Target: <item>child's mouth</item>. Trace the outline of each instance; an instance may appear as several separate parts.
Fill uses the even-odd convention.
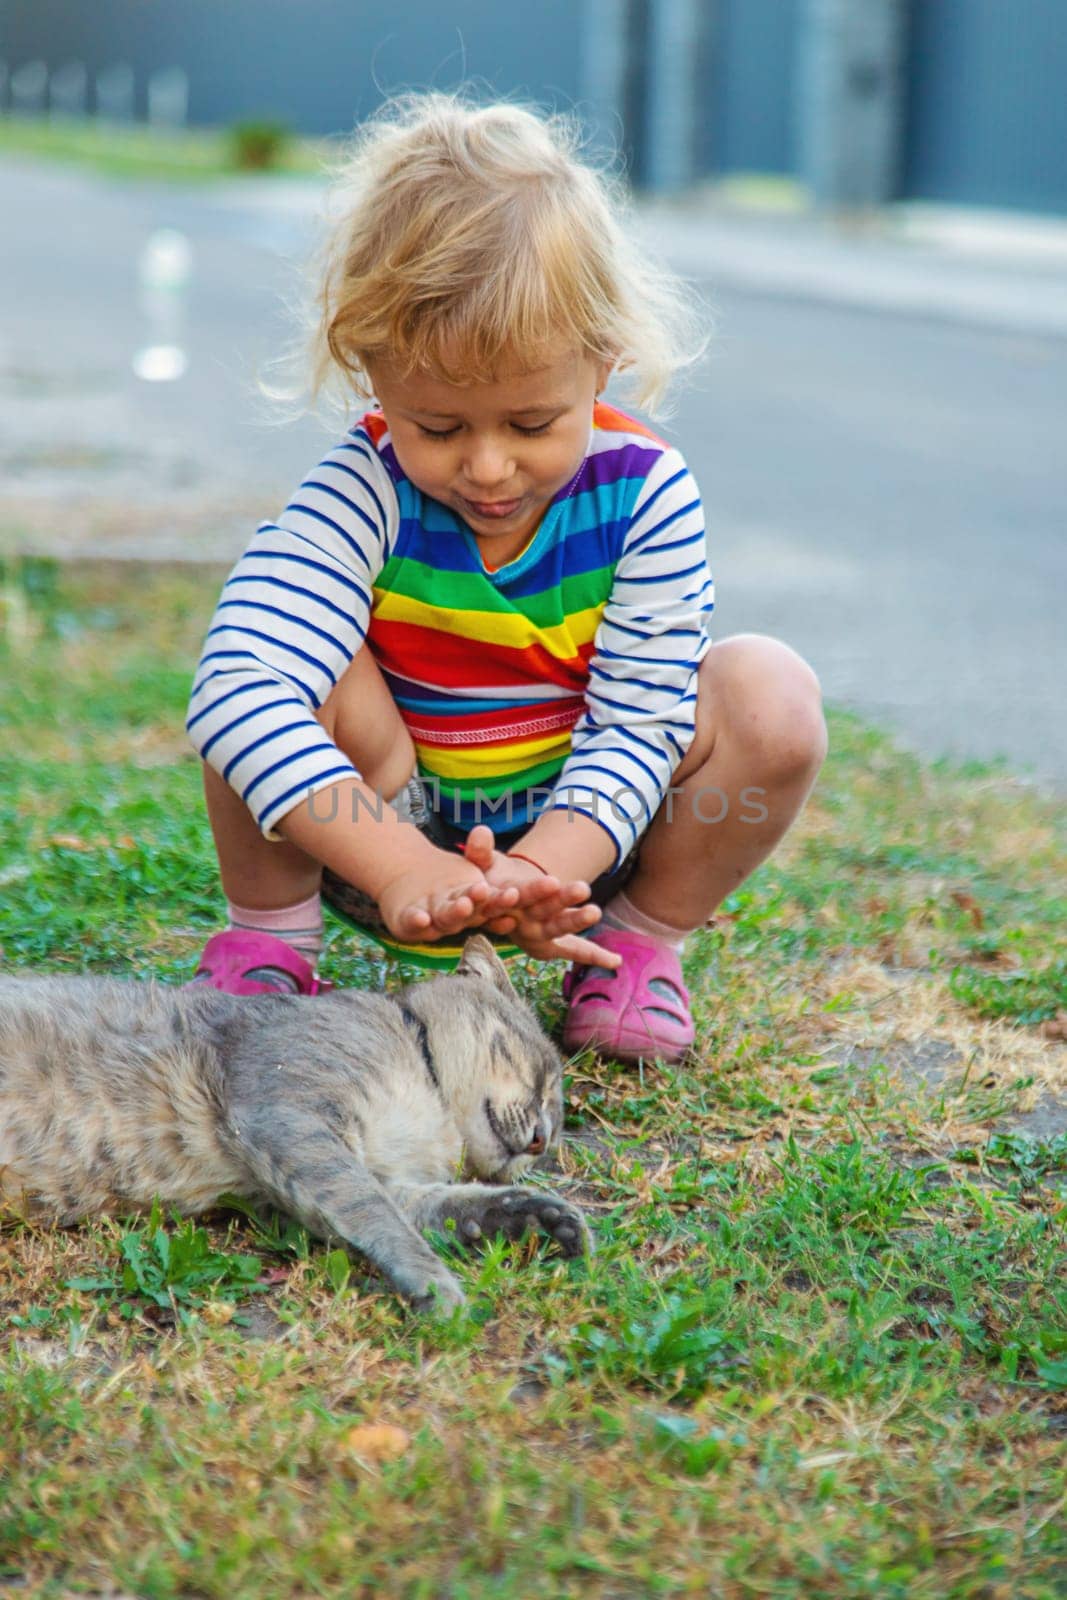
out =
[[[522,503],[521,499],[502,500],[494,502],[476,502],[461,496],[466,507],[480,518],[495,520],[502,520],[514,514]]]

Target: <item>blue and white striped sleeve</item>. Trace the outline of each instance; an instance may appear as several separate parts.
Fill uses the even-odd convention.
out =
[[[611,593],[595,637],[585,709],[573,732],[572,750],[558,778],[551,808],[572,810],[595,818],[615,840],[618,861],[625,857],[650,824],[694,735],[698,668],[711,642],[706,628],[714,605],[714,588],[707,560],[705,524],[699,492],[678,451],[666,450],[642,486],[624,542]]]
[[[187,728],[197,752],[225,779],[248,806],[268,838],[283,817],[311,794],[359,772],[323,730],[315,715],[367,637],[373,586],[395,538],[398,517],[395,490],[369,438],[355,430],[308,475],[277,523],[263,523],[228,578],[207,635],[190,698]]]

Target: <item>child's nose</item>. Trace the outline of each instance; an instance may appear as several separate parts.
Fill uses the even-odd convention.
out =
[[[469,481],[480,486],[493,487],[504,483],[514,474],[514,462],[509,451],[502,441],[490,439],[475,440],[470,443],[465,464],[465,471]]]

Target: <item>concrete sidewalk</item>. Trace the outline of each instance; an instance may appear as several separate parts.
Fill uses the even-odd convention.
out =
[[[806,214],[724,204],[713,195],[693,196],[673,204],[647,204],[637,208],[641,234],[648,244],[660,250],[677,270],[716,286],[891,314],[896,313],[1027,334],[1067,337],[1067,223],[1004,213],[956,211],[931,207],[891,207],[866,219],[834,220]]]

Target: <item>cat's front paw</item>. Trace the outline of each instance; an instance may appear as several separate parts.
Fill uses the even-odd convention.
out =
[[[410,1296],[413,1307],[418,1311],[440,1316],[448,1316],[456,1309],[466,1304],[466,1297],[458,1281],[447,1271],[443,1270],[427,1282],[423,1290]]]
[[[575,1257],[592,1252],[592,1239],[584,1217],[578,1208],[554,1194],[515,1186],[487,1191],[467,1206],[459,1228],[462,1235],[472,1241],[483,1235],[503,1234],[516,1240],[535,1228],[551,1237],[565,1256]]]

